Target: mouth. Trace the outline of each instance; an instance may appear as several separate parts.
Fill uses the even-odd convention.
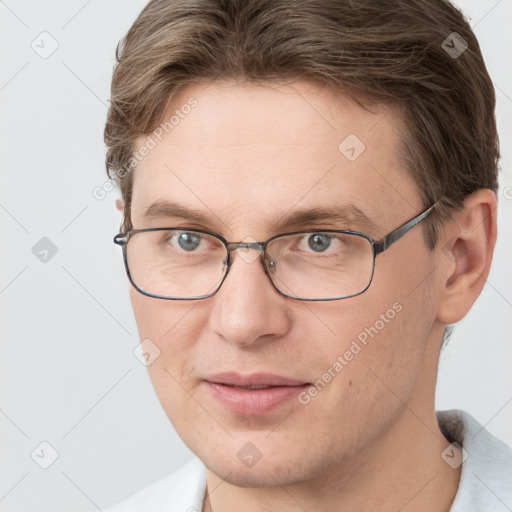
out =
[[[311,386],[311,383],[271,374],[257,373],[246,376],[231,372],[213,375],[205,379],[206,384],[216,401],[227,410],[240,414],[251,416],[263,415],[278,408],[291,400],[304,390]]]

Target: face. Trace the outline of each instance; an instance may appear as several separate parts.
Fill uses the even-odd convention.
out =
[[[131,288],[131,299],[141,339],[149,338],[160,349],[160,356],[147,368],[163,408],[180,436],[210,470],[235,485],[268,486],[318,480],[336,468],[356,467],[401,418],[405,404],[433,392],[434,380],[426,377],[437,362],[426,357],[435,319],[434,254],[425,247],[421,224],[376,258],[373,281],[365,293],[345,300],[306,302],[285,297],[275,290],[264,270],[261,258],[246,258],[238,249],[223,285],[213,297],[200,300],[164,300],[147,297]],[[165,227],[200,229],[220,234],[230,242],[251,239],[263,242],[277,233],[317,229],[343,229],[361,231],[378,239],[424,209],[415,185],[404,169],[399,157],[400,118],[388,108],[373,106],[369,112],[347,97],[310,83],[254,85],[214,82],[209,85],[192,85],[176,97],[165,119],[179,111],[171,129],[158,132],[158,142],[135,168],[131,216],[134,228]],[[346,209],[344,218],[315,220],[276,227],[286,215],[321,207]],[[172,216],[144,216],[145,211],[156,201],[167,201],[203,214],[203,220]],[[267,389],[245,389],[252,377]]]

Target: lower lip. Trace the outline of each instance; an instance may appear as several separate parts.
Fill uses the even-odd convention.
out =
[[[296,397],[302,391],[310,387],[310,383],[298,386],[281,386],[262,389],[246,389],[205,381],[214,397],[223,405],[228,409],[234,412],[246,415],[254,416],[264,414],[273,410]]]

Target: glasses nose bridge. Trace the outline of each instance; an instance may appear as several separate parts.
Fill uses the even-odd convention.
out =
[[[274,268],[275,264],[274,260],[266,261],[265,262],[267,242],[261,242],[254,241],[250,242],[229,242],[225,244],[228,252],[225,279],[229,273],[234,260],[231,255],[233,251],[240,248],[245,250],[252,249],[259,251],[261,255],[250,257],[245,257],[242,255],[238,255],[247,263],[251,263],[259,259],[262,265],[264,272],[270,280],[275,289],[277,288],[271,276],[271,272]]]
[[[232,253],[234,251],[237,249],[245,249],[243,250],[253,249],[259,251],[261,254],[261,256],[255,256],[245,257],[242,255],[238,255],[247,262],[250,263],[254,261],[259,258],[261,262],[266,273],[268,273],[267,267],[265,263],[266,251],[267,242],[250,241],[252,242],[230,242],[226,244],[227,249],[228,253],[228,271],[229,271],[233,262]]]
[[[231,255],[234,250],[238,249],[242,249],[246,250],[251,249],[257,250],[263,254],[265,253],[266,244],[263,242],[251,241],[253,242],[230,242],[226,244],[228,254],[229,268],[233,262],[233,259]],[[254,261],[257,257],[257,256],[253,258],[251,257],[251,261]]]
[[[227,248],[230,253],[238,248],[249,249],[255,249],[264,252],[265,248],[265,244],[262,242],[253,241],[255,242],[231,242],[227,244]]]

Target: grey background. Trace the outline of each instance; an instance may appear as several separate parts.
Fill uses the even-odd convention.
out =
[[[144,367],[133,355],[138,339],[119,249],[111,241],[119,226],[120,217],[114,206],[117,190],[108,192],[102,200],[94,198],[92,190],[105,184],[103,131],[116,44],[145,4],[144,0],[58,0],[48,1],[0,0],[0,45],[2,49],[0,81],[0,156],[1,160],[0,207],[2,262],[0,269],[1,344],[0,373],[0,511],[61,511],[98,510],[177,468],[192,456],[172,429],[157,400]],[[462,0],[457,2],[471,18],[497,91],[499,126],[503,152],[499,215],[500,236],[491,275],[481,297],[466,319],[458,326],[442,357],[437,399],[438,409],[461,408],[470,412],[493,433],[512,445],[512,343],[512,274],[509,266],[512,259],[512,157],[510,144],[512,128],[512,46],[511,42],[512,0],[491,1]],[[50,462],[54,449],[59,456],[47,470],[40,467]],[[58,48],[49,56],[44,54],[58,43]]]

